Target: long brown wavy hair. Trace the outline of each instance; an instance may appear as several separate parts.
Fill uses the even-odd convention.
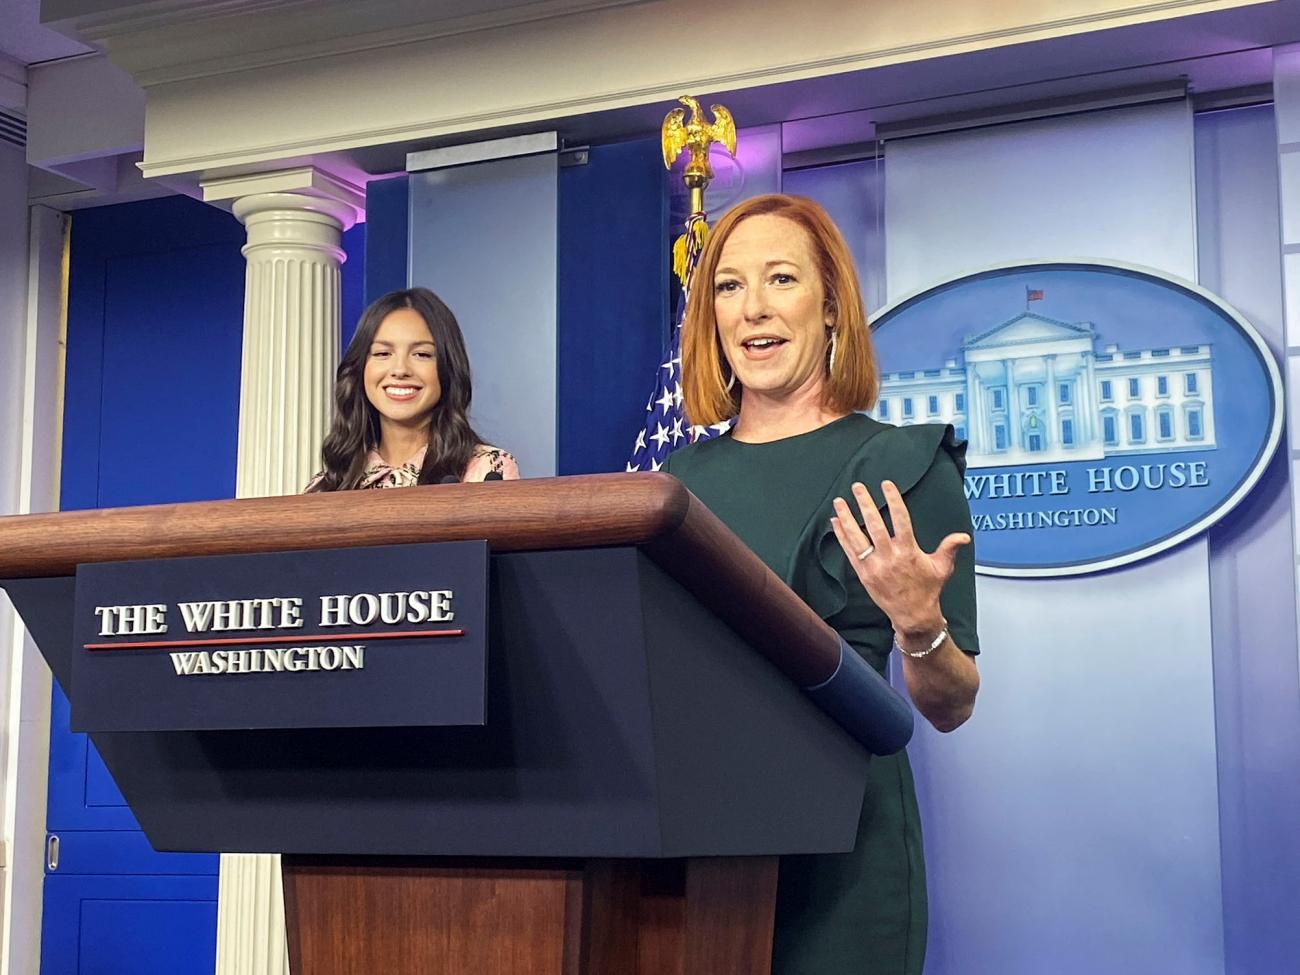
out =
[[[727,388],[729,369],[718,337],[715,311],[714,277],[725,242],[740,223],[753,216],[770,215],[786,218],[803,228],[811,241],[825,295],[826,309],[834,323],[838,346],[833,369],[829,369],[823,393],[824,406],[842,413],[871,409],[879,391],[879,374],[852,254],[839,229],[821,205],[805,197],[772,193],[743,201],[723,216],[711,232],[696,268],[682,329],[682,362],[684,407],[690,423],[709,426],[738,415],[742,390],[738,382],[730,392]]]
[[[368,452],[378,446],[380,439],[379,415],[365,395],[364,370],[376,332],[387,315],[401,308],[413,309],[423,318],[434,342],[441,395],[432,412],[428,446],[419,479],[419,484],[439,483],[449,475],[459,479],[477,447],[483,442],[469,423],[468,414],[472,396],[471,371],[462,333],[452,311],[430,290],[418,287],[385,294],[364,311],[355,333],[342,358],[336,374],[334,420],[322,447],[323,473],[312,492],[356,489],[363,476]]]

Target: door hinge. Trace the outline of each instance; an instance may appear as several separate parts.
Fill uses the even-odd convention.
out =
[[[47,834],[46,857],[46,865],[48,873],[57,871],[59,863],[60,840],[58,834]]]

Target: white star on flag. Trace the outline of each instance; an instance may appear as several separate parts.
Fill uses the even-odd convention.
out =
[[[725,432],[731,425],[727,422],[710,427],[698,425],[689,426],[685,417],[681,375],[681,317],[686,306],[687,290],[700,253],[698,243],[703,237],[705,214],[692,214],[687,223],[687,268],[684,276],[685,286],[678,296],[677,315],[668,346],[658,367],[654,389],[647,401],[644,427],[638,436],[628,463],[629,471],[660,470],[670,453],[685,441],[693,443],[708,439],[717,432]]]

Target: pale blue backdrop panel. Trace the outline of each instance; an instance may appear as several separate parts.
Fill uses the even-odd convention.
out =
[[[885,276],[884,193],[884,160],[880,157],[820,167],[789,171],[783,175],[783,189],[789,193],[811,197],[825,208],[844,235],[855,260],[866,310],[870,313],[882,307],[886,298]]]
[[[710,150],[710,161],[715,177],[705,191],[705,208],[712,224],[736,204],[756,196],[782,191],[781,125],[766,125],[737,130],[737,154],[732,158],[721,144],[714,144]],[[667,175],[670,195],[670,233],[675,240],[690,212],[689,193],[682,178],[689,155],[684,153],[676,162],[671,173]]]
[[[922,728],[911,748],[923,810],[931,897],[929,975],[1086,975],[1139,972],[1155,975],[1224,975],[1223,926],[1207,547],[1203,539],[1133,567],[1089,577],[1050,580],[980,579],[983,688],[973,721],[951,736]],[[1194,280],[1196,274],[1192,119],[1189,107],[1181,102],[1015,124],[888,143],[885,164],[885,218],[889,297],[891,301],[964,271],[1000,262],[1072,257],[1130,261]],[[882,365],[889,370],[889,342],[881,340]]]
[[[454,310],[465,336],[475,382],[471,418],[480,435],[515,454],[524,477],[552,476],[556,469],[556,315],[558,166],[556,154],[548,153],[412,174],[410,178],[409,283],[433,289]]]
[[[1300,802],[1300,679],[1295,626],[1294,551],[1285,450],[1280,452],[1253,493],[1209,535],[1225,926],[1226,971],[1234,975],[1264,975],[1300,971],[1300,925],[1295,924],[1300,895],[1300,833],[1295,824]],[[1277,257],[1280,234],[1276,134],[1272,107],[1265,105],[1198,115],[1195,126],[1198,236],[1201,284],[1227,299],[1253,323],[1279,358],[1284,343],[1281,272]]]

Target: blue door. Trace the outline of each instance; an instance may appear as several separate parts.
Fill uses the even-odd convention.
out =
[[[234,489],[243,296],[242,229],[231,215],[180,198],[80,211],[72,219],[62,503],[64,510],[231,497]],[[45,881],[41,972],[45,975],[207,975],[214,971],[218,856],[211,854],[158,854],[152,850],[87,736],[69,733],[67,700],[56,685],[53,700],[48,814],[49,852]]]

